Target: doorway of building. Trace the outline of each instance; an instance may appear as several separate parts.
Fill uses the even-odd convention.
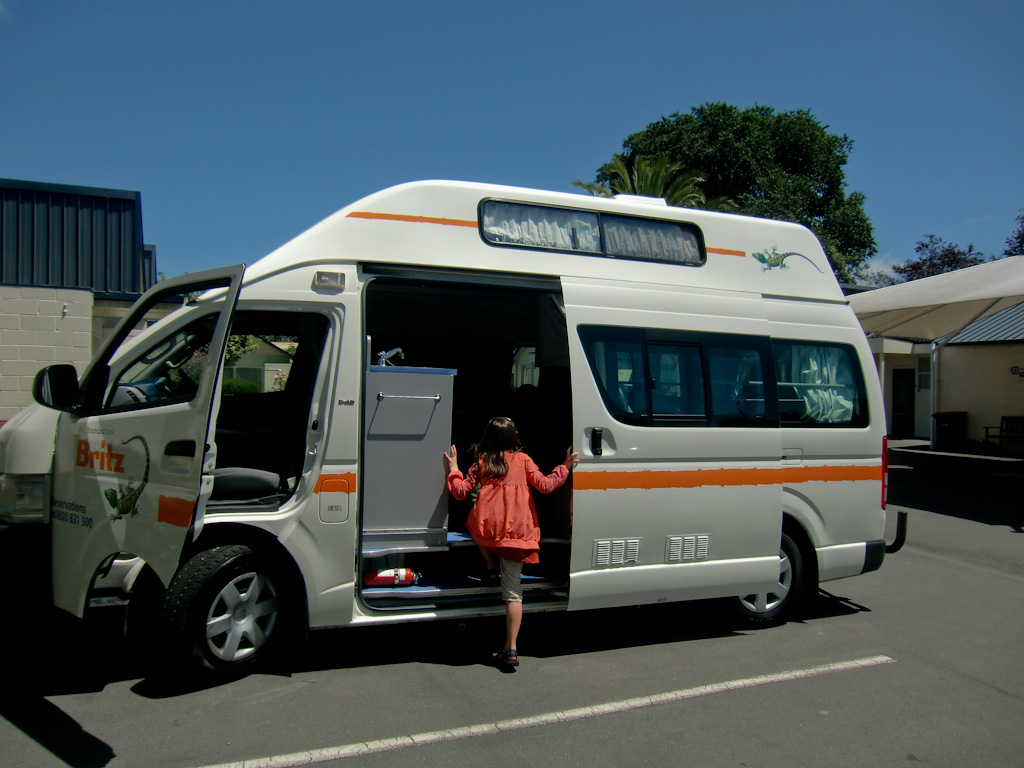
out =
[[[914,437],[915,429],[916,370],[911,368],[893,370],[892,413],[892,419],[891,438],[905,438]]]

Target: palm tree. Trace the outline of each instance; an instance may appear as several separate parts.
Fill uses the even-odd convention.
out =
[[[610,197],[614,194],[611,189],[597,182],[584,182],[578,179],[572,182],[572,185],[584,189],[589,195],[601,197]]]
[[[607,186],[594,182],[573,181],[573,185],[581,188],[595,196],[609,197],[615,193],[639,195],[665,199],[668,204],[673,206],[717,210],[736,210],[737,206],[725,198],[718,198],[708,201],[699,186],[707,180],[699,173],[692,171],[684,171],[680,163],[669,161],[667,157],[661,155],[652,161],[643,156],[635,156],[631,169],[626,158],[620,154],[615,154],[609,165],[614,175]]]

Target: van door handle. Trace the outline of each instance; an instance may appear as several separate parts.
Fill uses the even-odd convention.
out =
[[[169,456],[190,457],[194,457],[196,452],[196,442],[193,440],[180,440],[168,443],[165,448],[164,455]]]
[[[803,453],[802,449],[784,449],[781,458],[783,465],[799,465],[803,463]]]
[[[591,429],[590,440],[590,446],[591,454],[595,456],[601,456],[603,453],[603,428],[595,427]]]

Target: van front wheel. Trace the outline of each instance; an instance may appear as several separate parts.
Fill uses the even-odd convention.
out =
[[[780,543],[778,583],[769,592],[745,595],[737,597],[737,606],[739,614],[747,623],[756,626],[768,626],[779,623],[793,612],[801,597],[804,587],[804,563],[799,547],[787,534],[783,532]]]
[[[232,673],[244,671],[271,651],[281,633],[281,614],[283,603],[280,578],[248,546],[233,545],[214,548],[198,553],[187,562],[173,579],[166,595],[165,608],[176,648],[207,669]]]

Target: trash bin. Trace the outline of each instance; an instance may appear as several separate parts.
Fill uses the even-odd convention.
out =
[[[966,444],[966,435],[967,413],[955,411],[933,413],[933,417],[935,425],[935,449],[942,451],[955,451],[962,450]]]

